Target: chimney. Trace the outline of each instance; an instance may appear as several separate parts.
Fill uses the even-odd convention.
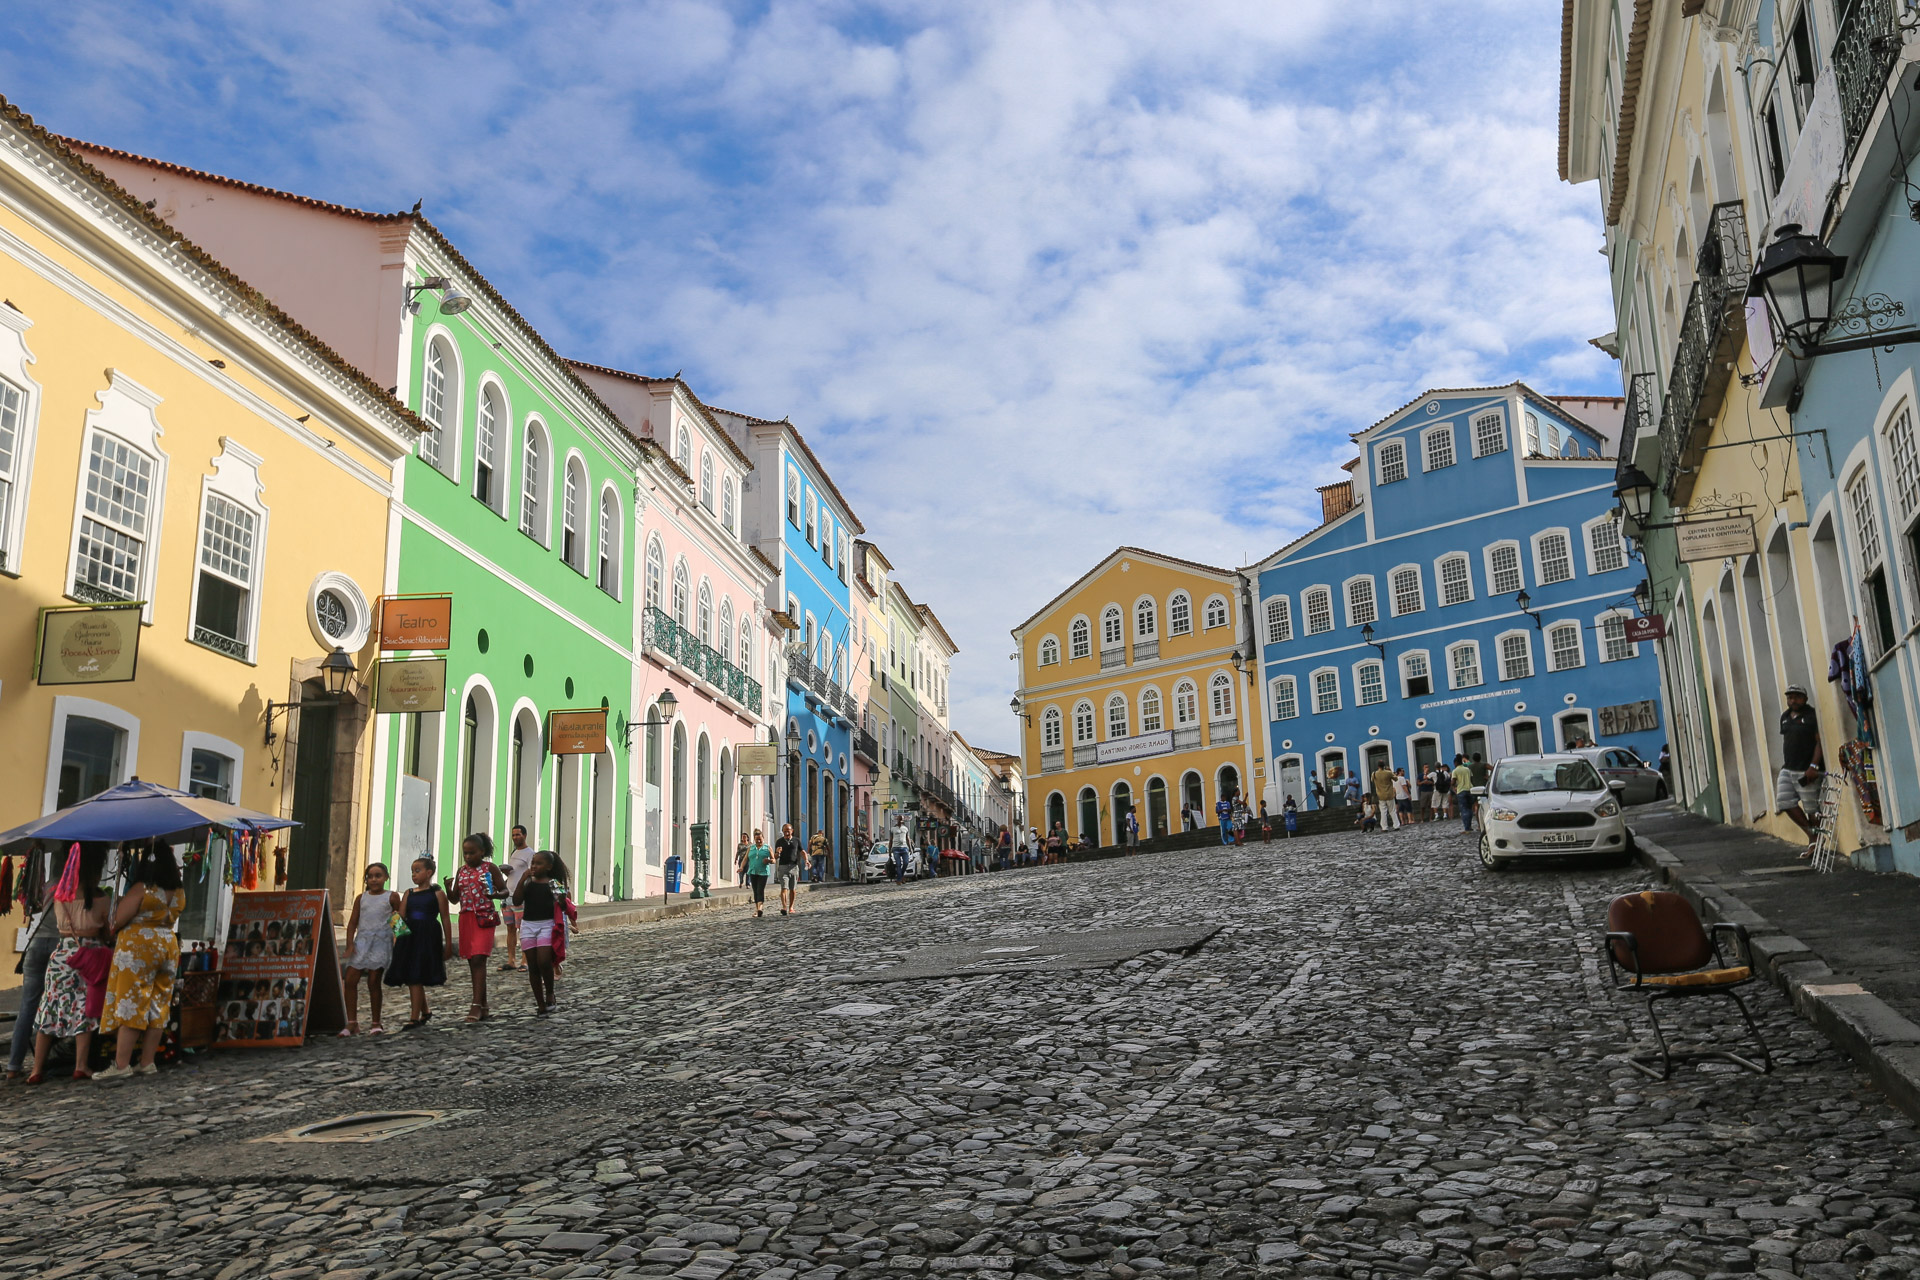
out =
[[[1322,487],[1315,490],[1321,495],[1323,523],[1329,523],[1353,509],[1353,487],[1351,479]]]

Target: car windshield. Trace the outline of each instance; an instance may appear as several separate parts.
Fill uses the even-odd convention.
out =
[[[1587,760],[1535,760],[1503,760],[1496,768],[1493,783],[1493,791],[1504,794],[1521,794],[1556,790],[1575,791],[1596,791],[1604,788],[1599,775]]]

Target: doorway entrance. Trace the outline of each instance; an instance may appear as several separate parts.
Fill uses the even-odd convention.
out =
[[[1298,756],[1286,756],[1281,758],[1278,764],[1282,808],[1287,797],[1293,797],[1297,808],[1305,809],[1307,805],[1302,759]]]
[[[1458,737],[1459,749],[1469,762],[1477,757],[1484,762],[1488,759],[1487,737],[1484,729],[1472,728],[1461,732]]]
[[[1133,801],[1130,786],[1125,781],[1115,783],[1112,798],[1113,843],[1123,845],[1126,841],[1126,819],[1133,809]]]
[[[1562,750],[1570,750],[1576,747],[1593,745],[1589,716],[1583,712],[1565,713],[1558,721]]]
[[[1084,787],[1080,794],[1078,803],[1079,811],[1079,835],[1082,840],[1098,844],[1100,819],[1097,793],[1090,787]]]
[[[1226,765],[1221,768],[1219,775],[1219,793],[1222,799],[1237,800],[1241,793],[1241,785],[1238,773],[1234,766]]]
[[[1371,744],[1364,748],[1365,767],[1362,782],[1364,791],[1371,783],[1374,773],[1383,768],[1391,768],[1391,752],[1389,747],[1384,744]]]
[[[299,734],[294,763],[294,795],[291,817],[298,825],[289,830],[287,888],[301,890],[327,888],[333,791],[334,737],[336,708],[328,703],[302,703],[300,710]]]
[[[1043,834],[1050,833],[1056,829],[1065,830],[1066,809],[1064,796],[1056,792],[1049,796],[1046,814],[1046,824]]]
[[[1534,720],[1513,721],[1509,726],[1509,738],[1513,754],[1522,755],[1539,754],[1541,742],[1538,722]]]
[[[1168,835],[1168,800],[1166,782],[1158,776],[1149,781],[1147,789],[1147,799],[1149,838]]]
[[[1339,807],[1346,805],[1345,786],[1347,772],[1345,752],[1339,749],[1331,749],[1319,753],[1319,772],[1325,786],[1327,806]]]

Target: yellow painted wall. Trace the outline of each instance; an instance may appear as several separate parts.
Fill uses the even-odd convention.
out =
[[[1032,722],[1023,726],[1023,765],[1027,779],[1029,824],[1044,827],[1049,798],[1056,790],[1065,797],[1068,833],[1082,835],[1078,796],[1089,785],[1101,799],[1101,843],[1116,842],[1112,801],[1115,783],[1127,782],[1139,814],[1143,839],[1148,833],[1147,790],[1156,775],[1166,782],[1168,829],[1180,830],[1180,779],[1189,769],[1201,774],[1206,821],[1211,822],[1220,767],[1231,764],[1239,777],[1240,793],[1257,807],[1259,791],[1251,763],[1265,752],[1250,744],[1255,716],[1252,687],[1232,665],[1231,653],[1244,642],[1236,582],[1231,573],[1215,574],[1150,555],[1120,552],[1015,633],[1021,647],[1021,701]],[[1083,697],[1094,703],[1097,741],[1108,741],[1107,702],[1114,693],[1124,694],[1129,704],[1127,736],[1141,734],[1140,693],[1150,685],[1160,691],[1162,728],[1175,727],[1173,693],[1183,678],[1190,678],[1197,688],[1202,746],[1142,759],[1075,768],[1073,764],[1073,708]],[[1226,673],[1234,684],[1235,741],[1208,746],[1209,685],[1216,673]],[[1109,604],[1120,606],[1128,665],[1102,670],[1102,615]],[[1064,770],[1043,771],[1042,736],[1045,712],[1057,707],[1063,716]],[[1158,657],[1140,660],[1136,640],[1136,603],[1144,596],[1156,601]],[[1188,592],[1192,607],[1190,633],[1172,635],[1168,601],[1180,590]],[[1086,615],[1092,628],[1090,657],[1073,659],[1069,628],[1078,615]],[[1210,629],[1204,626],[1205,601],[1215,594],[1227,601],[1227,624]],[[1059,641],[1060,663],[1042,666],[1041,646],[1049,638]]]
[[[184,315],[212,338],[223,334],[215,316],[122,253],[126,245],[96,223],[41,202],[13,168],[0,167],[0,292],[26,320],[36,437],[30,490],[15,496],[27,505],[23,553],[0,582],[0,778],[0,829],[42,813],[56,697],[86,698],[139,718],[138,741],[124,772],[171,786],[182,784],[184,731],[215,735],[245,750],[233,798],[252,808],[285,813],[292,796],[291,779],[276,765],[286,746],[263,745],[266,702],[288,700],[297,663],[311,665],[323,652],[308,623],[308,588],[323,570],[346,574],[372,602],[384,579],[393,440],[366,422],[341,422],[340,404],[293,394],[307,379],[258,350],[225,349],[187,331]],[[157,534],[151,620],[143,629],[137,679],[128,683],[43,688],[32,678],[38,610],[70,603],[77,494],[84,481],[85,427],[115,372],[158,397],[159,447],[167,459],[163,508],[149,527]],[[202,507],[202,477],[211,474],[225,436],[259,457],[260,502],[267,508],[255,666],[188,642]],[[333,447],[300,438],[308,430],[292,422],[303,413]],[[18,983],[5,963],[0,983]],[[354,655],[364,671],[370,654]]]

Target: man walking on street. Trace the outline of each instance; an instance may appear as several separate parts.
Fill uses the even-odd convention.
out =
[[[776,871],[782,915],[792,915],[797,909],[797,884],[803,853],[800,841],[794,837],[792,823],[783,824],[781,837],[775,843]]]
[[[1776,808],[1795,822],[1809,838],[1808,848],[1799,856],[1804,859],[1812,856],[1815,840],[1814,826],[1806,810],[1818,807],[1824,764],[1817,717],[1802,686],[1792,685],[1785,690],[1787,706],[1780,719],[1783,764],[1776,777]]]
[[[1221,831],[1221,845],[1230,845],[1234,844],[1233,803],[1232,799],[1224,797],[1216,803],[1216,811]]]
[[[1138,847],[1138,820],[1135,811],[1129,807],[1125,820],[1126,842],[1129,847]]]
[[[1395,774],[1384,762],[1371,774],[1372,789],[1380,819],[1382,830],[1396,830],[1400,824],[1395,798]]]
[[[505,960],[499,967],[502,972],[525,968],[524,962],[518,959],[519,927],[524,909],[512,904],[512,895],[531,865],[534,852],[527,847],[527,834],[524,825],[516,824],[510,830],[511,849],[506,863],[506,899],[501,902],[499,908],[506,931]]]
[[[1470,791],[1473,785],[1472,772],[1464,755],[1457,752],[1452,773],[1453,792],[1464,832],[1473,832],[1477,797]]]

